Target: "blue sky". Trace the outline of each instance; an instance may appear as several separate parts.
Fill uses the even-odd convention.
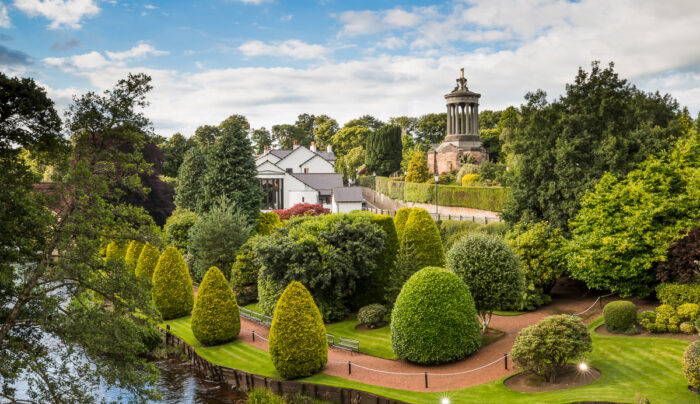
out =
[[[444,110],[443,95],[451,89],[460,67],[465,68],[471,89],[482,94],[481,109],[498,109],[522,103],[524,93],[541,87],[553,98],[572,80],[579,66],[588,67],[592,60],[614,61],[618,72],[645,90],[669,92],[695,114],[700,108],[700,4],[698,0],[647,0],[472,0],[441,2],[418,1],[260,0],[160,1],[140,2],[112,0],[0,0],[0,71],[9,75],[32,76],[45,87],[60,109],[69,105],[71,94],[108,88],[129,72],[146,72],[155,79],[148,112],[158,133],[168,136],[177,131],[189,135],[199,125],[216,124],[234,112],[246,115],[254,127],[293,122],[299,113],[329,114],[341,123],[367,112],[383,119],[399,115],[417,115]]]

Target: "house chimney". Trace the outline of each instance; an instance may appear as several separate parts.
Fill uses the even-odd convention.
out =
[[[269,150],[269,146],[264,146],[264,152],[268,152]]]
[[[293,147],[293,149],[297,149],[299,147],[298,142],[297,140],[294,140]]]
[[[330,153],[332,152],[332,147],[329,143],[329,145],[327,145],[327,152]]]
[[[312,141],[311,144],[310,149],[312,152],[316,152],[317,150],[315,142]]]

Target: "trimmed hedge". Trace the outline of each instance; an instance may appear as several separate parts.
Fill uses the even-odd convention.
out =
[[[167,247],[160,257],[154,271],[153,278],[152,298],[155,306],[165,320],[177,318],[188,315],[192,309],[194,303],[193,286],[189,273],[181,254],[175,247]]]
[[[138,260],[143,249],[144,245],[141,241],[133,240],[129,245],[126,252],[125,259],[126,263],[129,267],[132,272],[134,272],[138,263]]]
[[[612,332],[625,332],[630,330],[635,326],[637,319],[637,308],[634,303],[627,301],[614,301],[605,305],[603,312],[604,321],[607,329]]]
[[[414,274],[404,285],[397,299],[391,315],[391,336],[392,348],[398,357],[420,364],[439,364],[459,360],[481,348],[482,338],[473,300],[468,288],[456,274],[441,268],[427,267]]]
[[[415,258],[421,268],[430,266],[445,267],[445,255],[439,231],[436,224],[426,210],[419,208],[412,209],[405,226],[403,233],[402,244],[406,246]]]
[[[657,286],[656,291],[657,297],[662,304],[667,304],[676,307],[686,303],[693,303],[700,304],[700,284],[687,284],[667,283],[663,283]]]
[[[403,207],[396,212],[394,219],[394,225],[398,240],[400,245],[403,239],[403,236],[406,223],[411,212],[411,208]]]
[[[152,243],[147,243],[143,248],[139,257],[135,271],[136,276],[143,279],[147,279],[151,281],[153,277],[153,273],[160,257],[160,252],[157,247],[151,244]]]
[[[217,267],[211,267],[206,273],[198,291],[192,312],[191,327],[193,334],[198,341],[205,345],[214,345],[233,340],[240,333],[241,325],[238,306],[234,294],[224,276]]]
[[[310,376],[323,369],[327,363],[328,349],[326,331],[321,315],[308,290],[299,282],[293,281],[286,287],[277,304],[270,330],[268,343],[270,356],[273,364],[282,377],[289,379]]]
[[[111,242],[107,245],[106,252],[106,261],[115,260],[121,258],[125,258],[127,251],[129,245],[127,241],[123,240],[116,240]]]
[[[689,385],[697,389],[700,389],[700,341],[695,341],[685,350],[683,358],[683,373]]]

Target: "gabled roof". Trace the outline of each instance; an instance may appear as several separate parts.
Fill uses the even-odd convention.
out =
[[[319,151],[314,152],[323,158],[328,161],[333,162],[337,159],[332,151],[319,150],[321,151]]]
[[[270,150],[269,153],[281,159],[282,159],[291,153],[294,150],[288,150],[272,149],[274,150]]]
[[[314,154],[314,155],[300,164],[299,167],[301,167],[304,165],[308,162],[316,158],[320,158],[325,161],[329,163],[332,166],[330,167],[334,167],[334,166],[333,162],[326,159],[320,155],[318,154]]]
[[[334,173],[309,173],[305,174],[295,173],[287,173],[312,188],[318,191],[322,195],[330,195],[335,188],[341,188],[343,185],[342,178],[342,174]]]
[[[333,197],[336,202],[362,202],[363,199],[362,190],[360,187],[344,187],[340,188],[333,188]]]

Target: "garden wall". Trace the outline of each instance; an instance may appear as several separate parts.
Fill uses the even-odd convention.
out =
[[[265,388],[279,395],[302,393],[315,398],[345,404],[405,404],[400,401],[386,398],[368,392],[340,387],[274,379],[231,368],[216,365],[201,357],[195,352],[194,348],[178,337],[164,330],[164,341],[166,345],[177,347],[189,357],[191,365],[195,367],[199,373],[214,381],[225,384],[231,388],[241,391],[247,392],[257,388]]]
[[[508,188],[498,187],[469,187],[445,185],[437,185],[437,203],[442,206],[452,206],[465,207],[500,212],[502,210],[508,195]],[[379,176],[360,176],[358,180],[358,184],[372,189],[393,199],[409,202],[413,202],[435,204],[435,185],[426,183],[412,183]]]

